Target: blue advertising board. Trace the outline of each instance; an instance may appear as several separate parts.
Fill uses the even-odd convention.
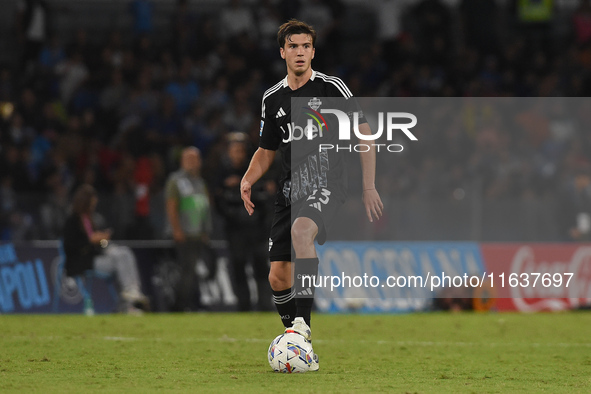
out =
[[[316,287],[316,306],[320,312],[341,312],[382,313],[418,311],[427,309],[436,293],[428,286],[420,286],[418,282],[410,282],[409,278],[421,278],[429,283],[429,277],[446,275],[452,277],[466,275],[480,275],[485,271],[479,245],[472,242],[328,242],[318,248],[319,266],[319,278],[324,281],[323,286]],[[344,287],[343,282],[352,283]],[[395,281],[399,277],[405,281]]]
[[[83,308],[83,298],[76,284],[75,280],[64,275],[58,281],[57,274],[57,268],[61,258],[56,246],[22,246],[11,243],[0,244],[0,314],[17,313],[81,313]],[[92,290],[95,312],[102,313],[114,311],[117,306],[114,300],[109,295],[106,284],[101,281],[97,281]],[[56,283],[60,283],[60,288],[56,292]],[[57,302],[54,306],[54,297],[57,297]]]

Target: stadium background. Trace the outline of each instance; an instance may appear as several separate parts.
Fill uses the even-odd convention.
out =
[[[47,1],[48,35],[37,48],[19,39],[17,1],[4,1],[0,19],[0,99],[3,115],[0,127],[0,240],[16,243],[58,239],[73,190],[81,183],[92,183],[101,193],[99,210],[115,231],[115,239],[163,240],[165,222],[163,188],[167,175],[177,168],[179,148],[189,143],[198,146],[205,155],[204,177],[211,182],[223,153],[223,137],[230,131],[245,131],[257,146],[261,93],[285,75],[285,65],[278,55],[275,37],[277,26],[294,15],[316,26],[320,35],[313,67],[343,78],[355,95],[400,97],[431,96],[575,97],[589,95],[591,10],[580,1],[542,1],[543,11],[527,13],[527,1],[338,1],[188,1],[186,8],[172,1]],[[443,130],[436,147],[450,146],[417,156],[403,156],[394,168],[388,168],[387,204],[396,208],[386,218],[396,239],[408,241],[547,242],[569,241],[568,226],[563,219],[574,175],[590,169],[591,133],[574,127],[564,132],[564,125],[549,114],[537,114],[518,132],[506,136],[501,130],[472,130],[461,122],[455,130]],[[217,217],[213,239],[224,241],[220,221]],[[412,218],[413,227],[396,230],[402,218]]]

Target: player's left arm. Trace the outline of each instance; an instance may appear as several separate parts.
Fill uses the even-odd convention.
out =
[[[372,223],[374,219],[378,220],[382,216],[383,208],[383,204],[375,185],[376,161],[376,155],[375,146],[370,145],[370,149],[366,152],[360,152],[360,157],[363,180],[363,201],[368,219]],[[358,104],[352,94],[343,81],[335,77],[331,77],[327,86],[327,97],[343,97],[348,101],[345,105],[349,114],[353,111],[360,111]],[[367,122],[363,119],[358,126],[360,134],[371,135],[371,130]],[[360,141],[360,143],[365,143],[365,141]]]
[[[379,220],[383,213],[383,204],[375,185],[376,161],[376,153],[375,148],[372,144],[367,152],[361,152],[360,157],[363,181],[363,201],[368,218],[371,223],[374,219]],[[372,134],[368,123],[363,123],[359,125],[359,130],[361,134],[368,135]]]

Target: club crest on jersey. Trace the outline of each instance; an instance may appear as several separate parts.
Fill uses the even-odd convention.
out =
[[[308,105],[311,109],[316,110],[322,105],[322,101],[316,97],[313,98],[309,100]]]

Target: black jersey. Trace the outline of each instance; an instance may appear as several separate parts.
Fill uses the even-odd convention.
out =
[[[279,188],[276,204],[286,206],[303,200],[312,194],[315,189],[327,188],[345,200],[347,185],[347,177],[343,152],[337,152],[333,149],[320,149],[321,144],[338,145],[336,118],[325,116],[328,133],[315,133],[313,138],[306,138],[306,120],[300,113],[292,114],[292,98],[302,99],[306,105],[316,110],[323,105],[322,98],[334,97],[347,99],[347,108],[342,109],[349,114],[359,109],[350,91],[340,78],[326,75],[312,70],[310,81],[294,91],[288,85],[286,77],[265,92],[263,96],[260,131],[260,147],[269,150],[279,150],[282,155],[282,169],[279,181]],[[359,123],[364,123],[365,119],[361,116]]]

